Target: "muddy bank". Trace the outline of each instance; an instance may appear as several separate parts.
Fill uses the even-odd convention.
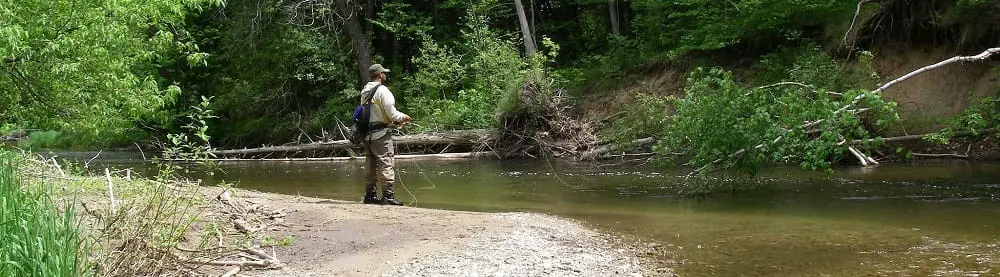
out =
[[[243,271],[242,276],[615,276],[670,276],[672,271],[667,263],[651,257],[664,255],[654,245],[591,230],[576,222],[552,216],[528,213],[482,213],[371,205],[342,201],[245,191],[236,191],[237,197],[272,207],[282,207],[287,214],[285,221],[266,230],[263,235],[276,238],[293,237],[295,241],[287,246],[273,246],[273,252],[285,265],[283,269],[271,270]]]

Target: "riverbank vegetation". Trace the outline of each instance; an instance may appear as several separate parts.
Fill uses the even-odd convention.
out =
[[[0,249],[0,275],[7,276],[76,276],[83,273],[86,249],[82,242],[76,216],[72,210],[59,212],[47,194],[34,187],[22,188],[22,181],[13,170],[13,160],[8,153],[0,153],[0,223],[0,243],[5,246]]]
[[[277,245],[294,244],[294,238],[288,237],[277,240],[262,235],[261,231],[279,222],[285,215],[282,211],[242,200],[224,185],[221,193],[209,193],[196,182],[171,177],[176,169],[164,168],[157,177],[142,177],[128,169],[91,168],[89,163],[78,163],[2,150],[0,154],[0,189],[2,200],[0,238],[4,245],[0,253],[0,274],[15,276],[120,276],[127,275],[188,276],[196,272],[219,274],[235,268],[268,268],[281,267],[283,263],[261,249]]]
[[[376,61],[393,69],[389,82],[402,110],[417,118],[405,133],[470,129],[497,130],[479,146],[460,150],[489,150],[502,157],[600,158],[612,151],[644,155],[705,169],[719,167],[755,168],[770,164],[796,164],[807,169],[823,169],[847,160],[868,164],[924,149],[914,145],[888,145],[881,138],[927,132],[928,142],[953,143],[953,135],[994,136],[997,123],[997,64],[990,51],[1000,36],[1000,4],[985,0],[935,0],[913,5],[901,0],[851,2],[812,0],[767,2],[753,1],[552,0],[404,1],[289,1],[227,2],[196,0],[136,5],[116,2],[60,3],[29,1],[0,9],[0,36],[11,42],[0,46],[3,67],[0,88],[12,92],[0,97],[0,118],[9,138],[17,130],[35,129],[21,144],[25,147],[159,147],[179,158],[189,152],[200,158],[209,158],[214,149],[338,140],[337,119],[345,120],[354,105],[368,65]],[[882,86],[914,70],[954,56],[986,55],[933,69],[957,75],[955,84],[937,77],[917,77],[879,90]],[[927,87],[955,90],[941,93],[919,92]],[[425,151],[455,151],[449,147],[431,147]]]

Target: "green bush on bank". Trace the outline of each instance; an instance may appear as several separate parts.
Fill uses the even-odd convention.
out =
[[[968,131],[976,135],[980,135],[982,130],[1000,126],[1000,96],[986,97],[972,100],[970,106],[960,114],[955,116],[949,120],[949,126],[937,133],[924,137],[925,140],[942,144],[948,144],[956,132]]]
[[[80,276],[85,268],[86,249],[82,243],[81,234],[73,209],[59,211],[46,194],[36,188],[24,187],[19,177],[15,173],[13,156],[6,152],[0,152],[0,246],[0,276]]]
[[[522,58],[516,42],[511,38],[489,27],[490,19],[490,10],[498,7],[486,3],[469,7],[460,40],[453,45],[442,45],[424,34],[419,54],[412,60],[418,69],[414,73],[404,78],[402,83],[392,85],[401,89],[403,96],[406,100],[402,108],[418,119],[416,131],[440,129],[485,128],[494,126],[498,115],[505,108],[498,104],[507,93],[518,90],[523,83],[530,67],[530,58]]]
[[[895,103],[889,102],[876,95],[870,95],[858,107],[873,108],[861,115],[834,112],[859,93],[866,93],[878,80],[872,65],[871,54],[862,53],[856,62],[843,62],[835,60],[813,44],[807,43],[796,47],[784,47],[773,53],[763,56],[753,71],[743,72],[742,77],[721,68],[697,68],[690,72],[682,98],[639,95],[632,109],[615,120],[611,128],[614,139],[620,143],[648,136],[659,137],[661,142],[653,148],[665,157],[691,157],[690,164],[699,166],[707,164],[743,149],[751,150],[737,157],[727,158],[723,166],[753,171],[765,163],[793,163],[807,169],[826,169],[841,158],[846,148],[836,144],[844,139],[871,138],[899,118],[894,111]],[[827,121],[807,135],[801,124],[820,119]],[[783,81],[785,85],[771,86]],[[753,150],[757,145],[763,143],[761,148]]]

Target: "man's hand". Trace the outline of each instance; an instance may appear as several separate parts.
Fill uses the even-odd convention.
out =
[[[407,115],[402,119],[402,120],[397,123],[400,127],[402,127],[408,124],[411,119],[411,117]]]

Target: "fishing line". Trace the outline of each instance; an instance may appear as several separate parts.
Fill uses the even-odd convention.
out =
[[[558,181],[564,185],[572,188],[577,189],[577,187],[569,184],[562,179],[556,171],[552,165],[548,157],[545,157],[544,159],[549,168],[553,175]]]
[[[402,174],[399,173],[395,166],[393,169],[395,174],[400,177],[398,180],[400,184],[413,200],[410,205],[416,208],[419,202],[417,198],[408,188],[403,181]],[[417,188],[417,190],[430,189],[436,189],[436,183],[429,178],[424,171],[424,170],[418,163],[414,163],[414,166],[418,169],[418,173],[432,186],[426,187]],[[406,133],[398,129],[394,129],[402,135],[405,135]]]
[[[402,180],[401,176],[400,174],[399,183],[410,196],[413,200],[411,203],[412,208],[413,207],[417,207],[418,203],[419,203],[417,198],[407,187]],[[394,170],[395,172],[395,167]]]
[[[425,173],[423,169],[416,163],[413,164],[416,166],[420,175],[423,176],[426,181],[432,185],[428,187],[419,188],[416,190],[431,189],[436,189],[436,183],[431,180]],[[412,205],[415,208],[419,203],[417,198],[406,186],[403,181],[402,176],[394,167],[394,171],[400,176],[399,181],[400,185],[404,188],[413,200]]]

